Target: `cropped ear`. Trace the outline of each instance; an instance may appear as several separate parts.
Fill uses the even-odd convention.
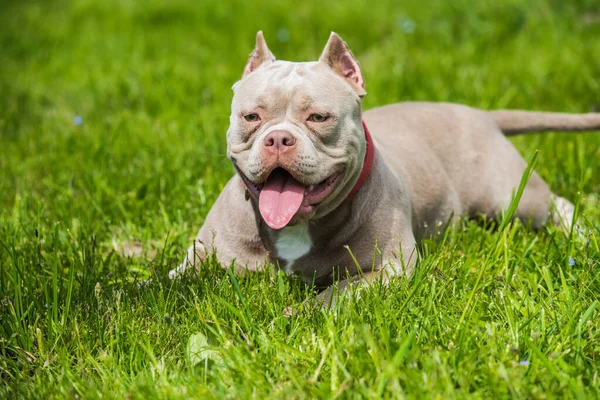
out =
[[[350,51],[346,43],[334,32],[332,32],[323,52],[318,60],[327,64],[339,75],[348,81],[352,86],[356,92],[361,98],[365,96],[364,83],[362,72],[356,60]]]
[[[244,69],[242,79],[265,63],[270,63],[276,60],[271,52],[268,48],[262,32],[263,31],[258,31],[256,37],[256,43],[255,48],[250,55],[249,59]]]

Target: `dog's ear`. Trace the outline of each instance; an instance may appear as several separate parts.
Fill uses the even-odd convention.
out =
[[[362,72],[356,60],[350,51],[346,43],[334,32],[332,32],[326,45],[324,50],[319,59],[320,62],[323,62],[330,66],[336,73],[344,78],[350,83],[361,98],[365,96],[364,83]]]
[[[249,59],[243,71],[242,79],[265,63],[270,63],[276,60],[271,52],[268,48],[262,32],[263,31],[258,31],[256,37],[256,43],[255,48],[250,55]]]

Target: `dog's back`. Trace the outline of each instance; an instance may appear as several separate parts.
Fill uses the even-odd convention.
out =
[[[430,233],[432,224],[447,220],[450,214],[472,217],[480,213],[493,217],[509,205],[514,190],[518,187],[527,164],[505,136],[528,131],[567,130],[587,130],[600,129],[600,114],[565,114],[516,111],[503,111],[488,112],[461,105],[445,103],[407,102],[372,109],[364,113],[364,118],[381,153],[389,166],[410,189],[413,207],[413,224],[416,231]],[[534,172],[523,195],[517,216],[529,220],[537,227],[546,222],[552,193],[542,179]]]

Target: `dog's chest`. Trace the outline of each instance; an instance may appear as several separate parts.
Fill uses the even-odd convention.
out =
[[[278,236],[275,243],[278,258],[286,261],[285,272],[290,275],[293,271],[293,265],[296,260],[309,253],[313,243],[308,230],[308,223],[303,223],[295,226],[291,226],[284,228],[278,232]]]

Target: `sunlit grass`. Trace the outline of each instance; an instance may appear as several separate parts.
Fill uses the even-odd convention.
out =
[[[53,1],[7,2],[0,11],[0,397],[152,398],[227,397],[235,398],[394,397],[456,398],[469,397],[559,398],[600,397],[600,273],[600,134],[556,133],[515,138],[513,142],[528,161],[538,152],[536,168],[556,193],[582,205],[579,221],[587,230],[585,239],[566,235],[552,227],[536,232],[518,222],[505,225],[466,222],[448,232],[443,241],[425,243],[422,262],[411,280],[399,278],[384,286],[377,283],[348,294],[329,312],[308,301],[289,319],[281,311],[315,297],[314,293],[297,281],[275,271],[238,276],[208,260],[199,271],[170,282],[166,273],[177,265],[233,169],[224,156],[232,84],[239,78],[257,30],[262,29],[275,56],[296,61],[316,60],[331,30],[340,33],[360,60],[368,87],[365,108],[405,100],[452,101],[483,108],[514,108],[584,112],[600,106],[600,18],[594,2],[494,1],[362,2],[207,2]]]

